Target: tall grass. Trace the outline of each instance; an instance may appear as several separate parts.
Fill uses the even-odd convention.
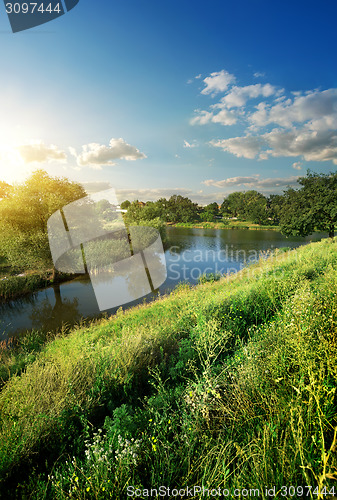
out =
[[[330,491],[336,478],[336,374],[337,307],[336,288],[337,251],[335,242],[325,240],[290,252],[280,252],[226,279],[202,284],[193,289],[184,285],[168,297],[118,314],[89,327],[79,327],[66,336],[61,335],[45,344],[21,373],[9,377],[0,394],[0,471],[3,489],[11,492],[11,498],[49,498],[56,499],[127,498],[127,488],[196,487],[193,498],[203,498],[197,487],[226,489],[232,494],[235,488],[259,489],[260,498],[269,498],[265,488],[274,488],[276,498],[290,498],[293,494],[281,488],[308,486],[308,498],[325,498],[323,487]]]

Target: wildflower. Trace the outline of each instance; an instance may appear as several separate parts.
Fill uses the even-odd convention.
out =
[[[156,445],[154,444],[152,444],[152,447],[153,451],[156,451]]]

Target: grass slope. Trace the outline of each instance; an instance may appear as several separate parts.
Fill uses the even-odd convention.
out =
[[[235,488],[255,489],[261,498],[270,498],[265,488],[275,488],[275,499],[296,496],[281,486],[296,486],[296,495],[314,499],[332,497],[336,477],[336,425],[337,250],[335,241],[324,240],[289,252],[279,252],[267,261],[262,261],[229,278],[195,287],[182,286],[168,297],[118,314],[89,327],[79,327],[66,336],[60,335],[45,344],[28,340],[21,353],[2,352],[2,373],[8,373],[0,394],[0,486],[6,498],[66,499],[127,498],[127,487],[139,488],[138,497],[146,498],[151,487],[192,488],[191,498],[203,498],[197,487],[220,488],[232,495]]]

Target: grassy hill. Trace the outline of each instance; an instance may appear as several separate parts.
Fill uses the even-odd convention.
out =
[[[37,332],[22,341],[19,350],[1,350],[0,372],[3,382],[0,398],[0,488],[5,498],[56,499],[86,499],[148,497],[151,488],[170,487],[171,497],[177,496],[173,488],[184,489],[189,498],[204,498],[199,488],[220,489],[230,498],[235,489],[246,489],[241,495],[263,498],[328,498],[337,495],[336,429],[337,321],[337,246],[334,240],[324,240],[289,252],[276,252],[268,261],[261,261],[233,276],[195,287],[181,286],[169,296],[118,314],[87,327],[79,327],[66,335],[60,334],[46,342]]]

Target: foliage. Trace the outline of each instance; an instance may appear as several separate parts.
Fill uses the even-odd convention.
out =
[[[120,206],[122,210],[123,209],[128,209],[131,204],[132,203],[128,200],[126,200],[122,202]]]
[[[44,170],[37,170],[22,184],[14,186],[7,198],[2,200],[0,204],[0,254],[5,256],[12,266],[22,269],[44,269],[52,266],[47,233],[47,220],[54,212],[70,202],[85,196],[86,194],[82,186],[65,178],[56,178],[49,176]]]
[[[219,215],[219,208],[217,203],[213,202],[204,207],[204,208],[200,216],[201,220],[211,222]]]
[[[172,195],[169,200],[162,198],[155,202],[147,202],[143,207],[137,200],[130,204],[127,214],[127,219],[136,221],[145,220],[151,220],[159,217],[162,221],[169,222],[192,222],[198,219],[198,206],[189,199],[180,195]]]
[[[262,224],[266,224],[268,219],[267,208],[267,200],[265,196],[254,190],[250,190],[245,192],[234,192],[229,194],[224,200],[221,206],[221,213],[223,217],[239,217],[244,220],[249,220],[255,223]]]
[[[316,229],[327,232],[330,237],[334,237],[334,227],[337,222],[337,173],[323,174],[312,173],[308,170],[306,177],[299,177],[298,182],[302,187],[297,190],[290,188],[284,193],[284,200],[280,212],[281,217],[280,219],[281,231],[286,235],[296,235],[305,236],[313,233]]]
[[[337,254],[335,241],[325,240],[291,251],[277,251],[267,260],[244,269],[235,276],[194,287],[181,287],[171,295],[156,302],[117,314],[114,318],[103,320],[88,328],[79,328],[46,344],[42,351],[37,341],[37,351],[20,375],[10,377],[0,394],[1,421],[0,432],[0,469],[3,490],[9,498],[62,499],[126,498],[127,486],[145,489],[163,484],[172,487],[200,486],[224,489],[259,488],[261,498],[266,499],[265,487],[300,486],[331,490],[336,474],[336,388]]]

